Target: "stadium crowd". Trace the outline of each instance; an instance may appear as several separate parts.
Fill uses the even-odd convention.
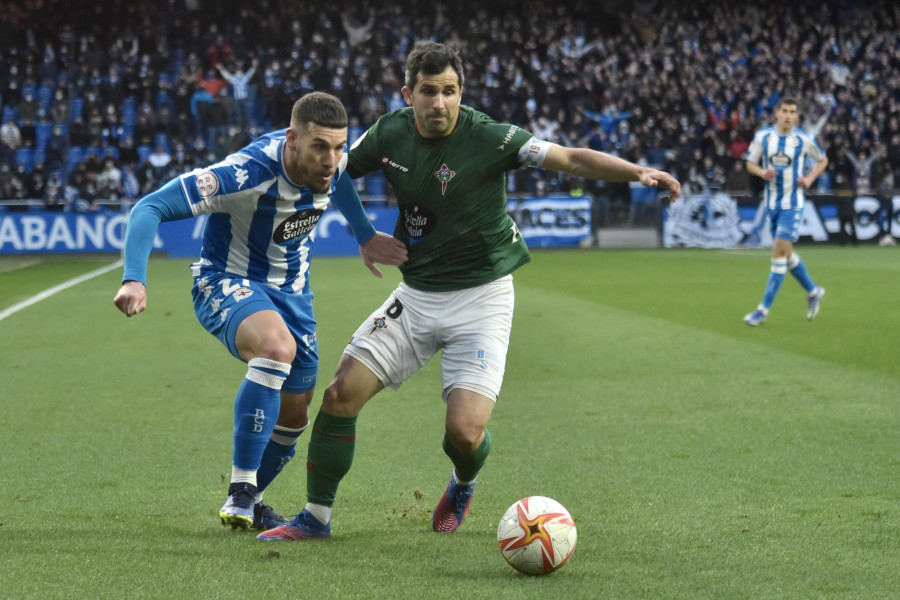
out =
[[[71,3],[60,0],[27,0],[0,4],[0,199],[42,199],[46,207],[90,209],[105,201],[133,201],[176,174],[215,161],[264,131],[285,126],[294,100],[310,90],[324,90],[342,98],[351,117],[350,138],[355,139],[380,115],[404,105],[401,94],[404,58],[415,39],[430,38],[460,48],[468,65],[463,100],[498,119],[520,124],[540,138],[566,145],[583,145],[665,168],[683,181],[744,194],[754,186],[743,168],[743,155],[756,128],[771,120],[774,103],[784,95],[800,100],[804,128],[816,135],[828,152],[830,167],[818,184],[820,191],[889,193],[900,172],[900,4],[887,0],[851,4],[850,0],[734,3],[660,1],[551,3],[532,0],[498,0],[462,10],[450,1],[403,0],[369,7],[347,0],[324,3],[205,1]],[[510,192],[521,194],[582,190],[627,204],[628,185],[598,185],[521,168],[509,177]],[[384,182],[372,177],[357,182],[364,197],[385,197]]]

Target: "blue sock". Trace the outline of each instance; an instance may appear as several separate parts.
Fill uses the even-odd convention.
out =
[[[808,294],[815,289],[816,285],[808,273],[805,264],[797,253],[793,253],[789,262],[788,265],[790,272],[797,280]]]
[[[267,487],[282,470],[295,454],[297,441],[308,425],[298,429],[292,429],[276,426],[262,456],[261,464],[257,474],[257,483],[258,493],[264,491]]]
[[[253,471],[258,470],[266,446],[274,429],[280,409],[280,388],[290,370],[290,365],[267,359],[256,358],[249,361],[247,374],[240,386],[235,399],[234,409],[233,450],[233,465],[238,468]]]
[[[782,257],[780,258],[773,258],[771,261],[771,268],[763,300],[761,306],[768,310],[772,305],[784,279],[787,269],[787,259]]]

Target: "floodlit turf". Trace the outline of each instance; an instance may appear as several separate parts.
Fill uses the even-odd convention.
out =
[[[766,324],[754,329],[740,321],[760,300],[769,266],[766,250],[534,251],[534,262],[516,273],[517,310],[502,397],[490,425],[494,445],[465,524],[451,536],[431,533],[431,510],[446,486],[451,468],[440,447],[443,419],[438,362],[432,361],[397,392],[381,392],[360,416],[356,462],[339,490],[332,540],[266,545],[217,524],[230,470],[232,399],[246,369],[197,324],[190,304],[188,261],[151,261],[148,312],[128,320],[111,305],[120,274],[118,269],[79,284],[0,320],[0,598],[476,598],[893,599],[900,592],[900,249],[799,247],[811,273],[828,290],[818,319],[807,323],[804,293],[789,276]],[[566,567],[543,579],[519,575],[504,562],[494,542],[498,520],[512,502],[527,495],[549,495],[567,506],[578,527],[578,548]],[[346,339],[398,281],[393,269],[379,282],[355,259],[318,259],[313,265],[321,362],[316,408]],[[97,257],[0,259],[0,311],[71,278],[93,271],[115,259]],[[305,499],[305,436],[295,459],[265,497],[280,512],[298,511]]]

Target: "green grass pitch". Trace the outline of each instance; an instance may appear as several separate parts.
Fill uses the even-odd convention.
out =
[[[728,599],[894,599],[900,594],[900,251],[889,248],[799,247],[811,274],[827,291],[819,318],[807,323],[803,290],[788,276],[765,325],[751,329],[740,320],[761,298],[770,262],[766,250],[534,251],[532,263],[516,272],[516,313],[503,393],[490,424],[494,445],[465,524],[451,536],[431,532],[431,511],[446,485],[451,466],[440,448],[444,412],[439,393],[439,362],[434,359],[397,392],[383,391],[360,414],[355,465],[339,489],[331,540],[281,544],[258,544],[251,533],[226,530],[217,522],[230,471],[232,397],[246,369],[198,325],[191,309],[189,261],[151,260],[148,312],[127,320],[111,303],[122,271],[113,269],[0,319],[0,598],[355,598]],[[396,269],[377,281],[357,259],[321,258],[313,262],[321,364],[315,411],[347,338],[399,281]],[[578,527],[578,548],[565,568],[541,579],[520,575],[503,562],[495,542],[497,522],[509,505],[527,495],[549,495],[568,507]],[[0,311],[113,261],[114,257],[3,257],[0,261]],[[281,513],[297,512],[305,500],[305,436],[294,460],[265,497]]]

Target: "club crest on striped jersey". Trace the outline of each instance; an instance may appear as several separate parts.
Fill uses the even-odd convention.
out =
[[[456,171],[451,170],[444,162],[439,169],[433,175],[441,182],[442,194],[445,195],[448,184],[452,178],[456,176]]]
[[[294,239],[307,234],[313,230],[324,211],[320,209],[305,209],[295,213],[278,225],[273,234],[273,242],[280,243],[288,242]]]

